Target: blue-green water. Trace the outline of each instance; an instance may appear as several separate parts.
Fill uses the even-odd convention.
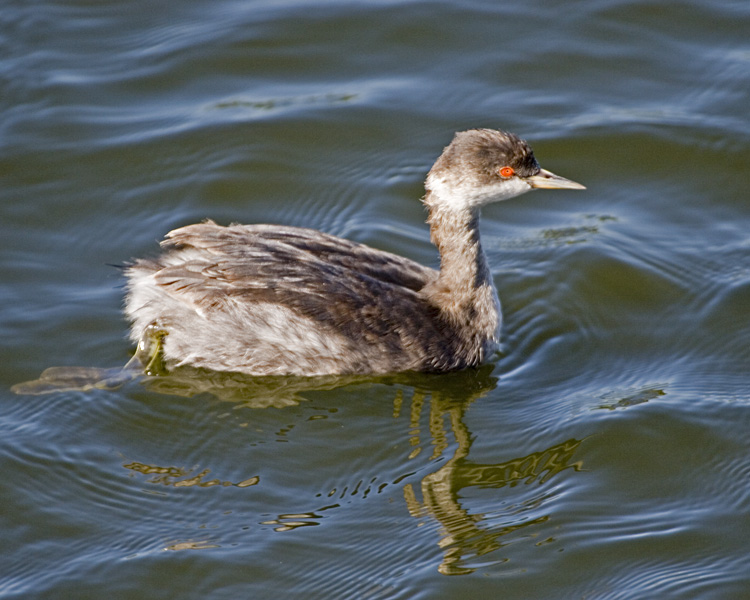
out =
[[[9,2],[0,13],[0,420],[0,598],[273,598],[750,599],[750,175],[750,5],[745,0],[526,2],[327,2],[190,0],[186,2]],[[9,388],[56,364],[115,368],[131,356],[121,311],[122,279],[114,264],[157,251],[157,241],[172,228],[209,217],[221,222],[271,222],[315,227],[436,265],[419,199],[425,173],[455,130],[478,126],[506,128],[530,140],[543,166],[587,185],[587,192],[537,192],[486,210],[482,233],[506,316],[503,355],[484,370],[442,376],[320,381],[162,380],[130,383],[119,389],[18,397]]]

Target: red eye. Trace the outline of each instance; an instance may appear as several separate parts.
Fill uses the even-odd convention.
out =
[[[514,170],[512,167],[506,166],[501,168],[500,168],[498,172],[499,172],[500,176],[506,179],[512,177],[514,174]]]

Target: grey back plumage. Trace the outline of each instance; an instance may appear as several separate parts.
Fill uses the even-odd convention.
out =
[[[438,272],[407,259],[313,230],[293,227],[264,225],[234,225],[224,228],[210,221],[170,232],[162,245],[166,252],[156,259],[136,261],[128,270],[131,279],[149,275],[161,291],[160,312],[154,319],[169,330],[173,347],[180,327],[197,331],[241,307],[251,307],[261,304],[287,308],[322,334],[338,340],[336,347],[345,346],[348,350],[336,370],[343,373],[388,372],[407,370],[443,370],[467,366],[468,357],[460,355],[455,333],[441,318],[439,309],[420,293],[421,289],[438,278]],[[266,368],[272,368],[269,363],[279,363],[273,372],[315,371],[316,356],[310,356],[300,365],[285,365],[284,349],[277,348],[278,356],[265,358]],[[205,321],[188,324],[169,317],[168,303],[191,306]],[[266,343],[256,339],[255,322],[239,318],[235,334],[248,345]],[[131,294],[127,311],[146,326],[152,317]],[[213,362],[220,358],[214,349],[201,357],[194,356],[189,363],[212,368],[223,368]],[[331,371],[325,356],[317,356],[320,372]],[[299,354],[291,353],[287,360],[300,361]],[[318,348],[312,352],[324,353],[324,349]]]

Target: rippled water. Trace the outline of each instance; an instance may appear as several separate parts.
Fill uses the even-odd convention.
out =
[[[748,203],[750,52],[750,6],[745,0],[528,2],[396,2],[192,1],[178,3],[65,1],[28,3],[9,0],[0,13],[0,466],[0,595],[4,598],[712,598],[750,598],[750,210]],[[171,228],[203,219],[313,226],[435,265],[419,199],[425,172],[455,130],[478,126],[509,128],[530,140],[543,166],[588,185],[587,192],[538,192],[486,210],[482,232],[506,315],[503,356],[476,372],[391,378],[257,381],[195,374],[127,384],[119,389],[18,397],[9,388],[53,365],[119,366],[131,356],[121,312],[122,279],[114,264],[156,251],[156,241]]]

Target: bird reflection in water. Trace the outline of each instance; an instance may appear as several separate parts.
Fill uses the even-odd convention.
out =
[[[399,419],[407,418],[410,450],[407,460],[411,461],[420,455],[425,445],[433,446],[428,465],[443,465],[415,482],[412,470],[390,482],[365,481],[320,495],[329,498],[329,503],[291,514],[281,514],[262,523],[282,532],[318,525],[325,515],[341,507],[336,498],[358,496],[365,500],[369,495],[383,493],[394,486],[401,486],[408,512],[417,519],[433,518],[439,524],[441,538],[438,543],[443,555],[438,571],[446,575],[467,574],[477,570],[466,563],[504,547],[503,537],[523,530],[530,537],[538,534],[534,527],[550,521],[550,514],[542,512],[541,505],[554,498],[547,488],[530,496],[527,489],[511,500],[505,497],[502,506],[491,515],[473,511],[459,500],[463,491],[473,487],[488,490],[536,484],[541,486],[565,470],[579,471],[582,465],[574,456],[583,440],[568,439],[541,450],[495,463],[479,463],[468,460],[474,438],[466,423],[465,416],[471,404],[494,389],[497,383],[491,364],[478,370],[437,376],[411,374],[377,378],[377,382],[396,386],[392,417]],[[259,389],[242,388],[240,397],[235,396],[241,389],[230,386],[217,395],[229,399],[231,389],[236,400],[247,406],[282,406],[296,403],[303,398],[306,390],[330,389],[373,380],[373,378],[316,378],[316,383],[297,378],[281,378],[276,385],[260,393]],[[424,437],[419,426],[425,416],[428,422],[429,435]],[[451,446],[455,448],[451,457],[446,456]]]
[[[565,470],[580,471],[582,463],[573,459],[583,440],[569,439],[545,449],[498,463],[476,463],[468,459],[474,438],[466,423],[465,416],[471,404],[495,388],[497,379],[491,376],[492,369],[490,365],[474,372],[471,378],[467,373],[434,379],[432,389],[423,386],[415,387],[409,403],[406,407],[402,387],[394,398],[394,418],[400,418],[408,414],[411,451],[410,460],[419,455],[424,444],[420,429],[423,413],[428,410],[429,442],[432,446],[431,464],[443,463],[440,468],[430,473],[417,482],[407,482],[402,488],[409,514],[420,520],[430,517],[439,523],[441,538],[438,543],[444,556],[437,570],[444,575],[459,575],[472,573],[477,569],[466,565],[474,559],[504,547],[503,536],[522,530],[530,530],[528,535],[534,535],[533,527],[550,520],[549,514],[538,514],[541,502],[550,498],[549,492],[542,492],[525,501],[504,503],[501,512],[494,510],[492,516],[472,511],[459,500],[466,488],[495,489],[535,483],[542,485]],[[451,446],[456,447],[449,459],[445,456]],[[434,387],[440,380],[441,386]]]
[[[545,483],[552,477],[569,468],[580,470],[581,462],[573,462],[573,457],[582,440],[570,439],[546,449],[500,463],[482,464],[472,462],[467,458],[471,447],[472,437],[463,419],[466,405],[453,405],[440,416],[447,414],[457,447],[452,457],[438,470],[425,476],[419,483],[422,499],[418,500],[416,486],[410,483],[404,486],[404,495],[410,514],[420,519],[427,515],[440,522],[442,539],[438,542],[443,552],[443,559],[438,569],[444,575],[459,575],[474,572],[474,568],[463,566],[466,558],[483,556],[504,546],[500,537],[549,521],[549,514],[528,519],[524,514],[525,510],[515,505],[510,506],[501,526],[491,525],[497,518],[487,519],[483,513],[473,513],[462,505],[459,499],[461,491],[469,487],[488,488],[514,487],[518,484]],[[434,431],[430,428],[434,439],[445,439],[444,431]],[[439,401],[432,401],[430,411],[440,413]],[[537,508],[538,498],[529,502],[527,509]],[[431,424],[442,425],[442,419],[430,418]]]
[[[554,496],[547,487],[537,492],[516,487],[522,484],[543,485],[566,470],[579,471],[582,463],[573,458],[583,440],[569,439],[540,450],[494,463],[476,463],[469,456],[475,437],[468,428],[465,417],[471,405],[494,389],[497,383],[492,364],[479,369],[444,375],[401,374],[390,377],[338,376],[307,378],[290,377],[262,378],[202,371],[190,368],[178,369],[163,376],[147,378],[141,382],[152,391],[183,396],[209,393],[221,400],[234,402],[236,408],[259,408],[292,406],[306,400],[306,392],[328,390],[363,384],[382,384],[394,387],[393,414],[394,419],[408,419],[407,432],[411,450],[406,458],[409,462],[420,456],[426,443],[433,447],[427,465],[442,465],[415,482],[414,468],[388,482],[373,480],[318,495],[328,499],[327,504],[262,521],[280,532],[318,525],[325,515],[341,507],[336,498],[345,494],[362,498],[386,492],[400,485],[409,514],[421,521],[429,517],[439,523],[441,539],[437,542],[443,554],[437,571],[448,576],[474,573],[477,559],[500,549],[517,537],[512,535],[506,542],[502,537],[522,531],[527,538],[539,536],[538,527],[550,520],[550,511],[543,508]],[[170,468],[129,462],[125,468],[153,477],[149,482],[178,487],[257,486],[257,477],[240,483],[210,479],[207,472],[193,473],[174,472]],[[491,490],[515,487],[515,491],[494,502],[492,512],[473,511],[462,498],[468,488]],[[424,437],[420,425],[427,418],[429,435]],[[452,457],[446,455],[454,447]]]

